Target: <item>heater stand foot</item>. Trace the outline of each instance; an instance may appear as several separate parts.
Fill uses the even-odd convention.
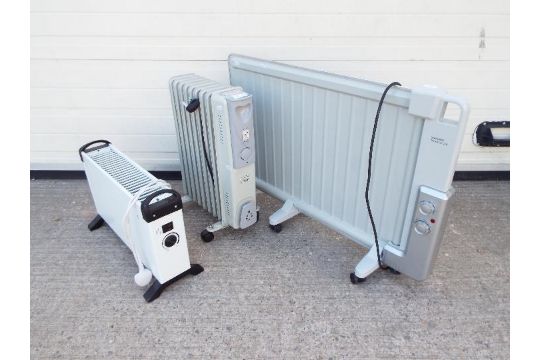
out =
[[[275,225],[269,225],[270,229],[276,233],[280,233],[282,230],[282,224],[277,224]]]
[[[99,215],[98,215],[89,223],[88,228],[91,231],[93,231],[101,227],[104,223],[104,219]]]
[[[188,270],[191,275],[195,276],[204,271],[204,268],[199,264],[191,264],[191,268]]]
[[[201,265],[197,264],[191,264],[190,270],[189,269],[166,282],[162,284],[156,279],[143,295],[146,302],[151,302],[158,298],[161,294],[168,286],[189,274],[194,276],[204,271],[204,269]]]
[[[365,281],[366,280],[365,278],[361,278],[357,277],[354,273],[350,273],[350,279],[353,284],[357,284]]]
[[[294,206],[293,200],[287,200],[280,209],[272,214],[269,218],[269,224],[271,229],[275,232],[279,233],[282,228],[281,224],[286,221],[290,219],[301,212]]]
[[[214,238],[214,233],[220,230],[227,228],[227,227],[229,227],[221,222],[217,222],[209,226],[204,230],[201,233],[201,239],[205,242],[211,242]]]
[[[350,276],[352,283],[357,284],[355,283],[363,282],[366,278],[368,276],[379,268],[379,265],[377,255],[377,250],[375,245],[373,245],[365,256],[361,260],[357,265],[353,274],[352,272]]]

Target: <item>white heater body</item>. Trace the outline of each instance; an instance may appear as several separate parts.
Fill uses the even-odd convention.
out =
[[[183,186],[186,194],[204,208],[218,218],[219,222],[208,227],[212,232],[224,227],[231,227],[235,229],[243,229],[253,225],[256,221],[255,142],[254,136],[251,95],[244,92],[241,88],[220,84],[193,74],[188,74],[172,78],[169,83],[178,141]],[[198,99],[200,104],[195,111],[189,112],[186,108],[194,99]]]
[[[85,171],[97,212],[132,252],[136,251],[140,257],[145,267],[150,270],[156,279],[163,284],[190,269],[190,263],[185,233],[181,201],[176,200],[174,194],[166,193],[156,196],[156,192],[165,190],[170,191],[171,187],[166,183],[161,182],[147,171],[128,158],[111,144],[107,144],[81,151]],[[147,197],[154,197],[150,203],[150,209],[158,210],[154,217],[145,219],[141,204]],[[143,186],[147,188],[129,210],[127,234],[124,222],[124,217],[133,198]]]

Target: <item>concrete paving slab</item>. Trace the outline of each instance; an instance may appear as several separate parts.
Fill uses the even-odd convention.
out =
[[[196,277],[188,277],[168,288],[157,301],[147,305],[142,298],[143,291],[132,282],[137,268],[130,252],[107,226],[90,233],[86,226],[96,212],[85,180],[37,180],[31,182],[31,354],[33,359],[304,359],[380,359],[384,358],[451,359],[509,359],[509,182],[455,182],[457,193],[433,275],[423,282],[379,271],[361,285],[351,285],[348,275],[367,250],[302,214],[287,222],[279,235],[267,227],[267,217],[280,206],[280,202],[264,193],[258,194],[262,220],[248,231],[223,230],[212,243],[202,243],[199,232],[214,219],[195,203],[186,205],[184,214],[191,260],[205,266],[205,272]]]

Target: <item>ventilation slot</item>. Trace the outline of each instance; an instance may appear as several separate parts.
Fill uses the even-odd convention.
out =
[[[224,132],[222,116],[220,115],[218,116],[219,122],[219,127],[220,141],[222,145],[224,142]]]
[[[147,172],[143,171],[123,156],[110,147],[100,149],[86,153],[90,158],[119,184],[130,193],[134,195],[143,187],[156,180],[150,176],[149,176]],[[165,188],[161,185],[153,185],[140,195],[139,199],[144,200],[147,196],[156,191]]]
[[[231,207],[230,196],[230,192],[229,194],[228,192],[224,194],[225,207],[227,215],[230,216],[231,216]]]

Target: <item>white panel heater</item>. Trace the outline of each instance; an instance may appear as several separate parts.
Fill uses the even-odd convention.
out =
[[[226,227],[237,229],[244,229],[254,224],[257,220],[255,176],[255,144],[253,124],[251,95],[247,94],[239,87],[233,87],[215,82],[193,74],[187,74],[174,77],[169,82],[171,97],[179,148],[180,166],[185,193],[217,218],[218,222],[207,227],[201,234],[201,238],[207,242],[213,240],[215,232]]]
[[[378,253],[365,199],[370,141],[373,134],[374,120],[385,85],[378,83],[232,54],[229,58],[230,83],[241,88],[253,95],[256,142],[257,185],[263,190],[285,201],[284,206],[270,217],[270,225],[276,231],[281,231],[281,223],[301,212],[318,220],[370,250],[351,274],[351,282],[360,282],[382,264],[418,280],[424,280],[431,271],[441,240],[448,211],[447,204],[453,193],[451,184],[469,110],[465,101],[432,87],[423,87],[411,90],[403,87],[392,87],[382,103],[373,151],[373,166],[369,197],[380,244]],[[460,116],[456,121],[444,117],[446,106],[452,103],[460,109]]]
[[[98,215],[88,226],[92,232],[106,222],[133,253],[139,269],[134,281],[140,286],[148,285],[153,276],[155,280],[143,295],[149,303],[159,296],[166,287],[187,274],[197,275],[204,270],[199,264],[190,264],[183,219],[181,195],[172,189],[169,184],[158,179],[128,158],[106,140],[97,140],[82,146],[79,150]]]

